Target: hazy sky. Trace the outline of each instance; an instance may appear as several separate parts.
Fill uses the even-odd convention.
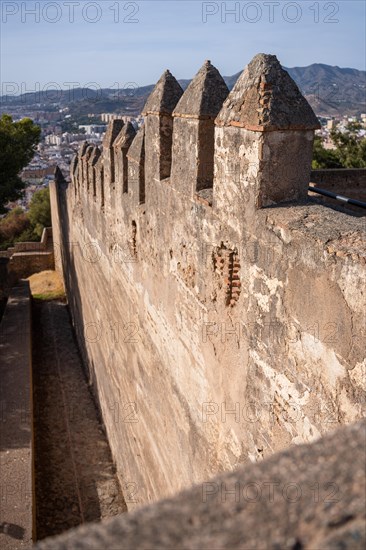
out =
[[[142,85],[156,82],[166,67],[178,78],[189,78],[195,74],[205,59],[210,59],[223,75],[230,75],[242,69],[257,52],[274,53],[285,67],[304,66],[316,62],[365,70],[365,2],[348,0],[326,1],[300,0],[296,2],[282,1],[203,2],[196,0],[150,0],[129,2],[112,0],[86,1],[1,1],[1,72],[2,90],[10,82],[27,92],[53,81],[63,88],[68,87],[70,82],[84,86],[92,82],[102,87],[123,86],[129,81]]]

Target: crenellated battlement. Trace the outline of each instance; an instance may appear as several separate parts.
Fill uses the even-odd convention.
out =
[[[230,93],[217,69],[207,60],[184,92],[168,70],[162,75],[144,106],[144,124],[137,130],[120,120],[110,123],[101,150],[85,142],[71,164],[71,184],[60,179],[50,187],[56,264],[62,272],[80,349],[95,389],[120,479],[136,486],[136,502],[128,504],[130,508],[173,493],[250,460],[256,461],[289,445],[312,440],[340,424],[357,420],[365,414],[366,298],[363,290],[366,285],[365,220],[326,207],[308,195],[314,132],[318,125],[317,118],[293,81],[273,55],[258,54],[244,70]]]
[[[106,200],[103,206],[114,209],[124,193],[134,196],[136,206],[145,202],[149,192],[149,182],[165,182],[190,199],[203,199],[203,203],[221,211],[229,202],[236,203],[230,211],[229,223],[235,226],[235,219],[241,219],[244,212],[287,201],[301,201],[306,198],[311,166],[313,135],[319,124],[311,108],[287,72],[283,70],[275,56],[259,54],[247,66],[230,93],[220,73],[209,61],[205,62],[184,93],[179,84],[169,71],[164,72],[148,99],[143,110],[145,125],[136,133],[131,123],[125,125],[122,120],[114,120],[109,126],[103,142],[103,180],[98,163],[100,151],[84,143],[71,168],[76,194],[82,189],[95,198],[102,193],[95,188],[97,184],[102,187]],[[79,159],[82,166],[75,176],[75,168]],[[243,203],[234,199],[240,195]]]

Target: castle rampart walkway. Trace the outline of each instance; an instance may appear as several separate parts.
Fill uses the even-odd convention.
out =
[[[84,375],[81,362],[73,335],[66,305],[60,302],[38,302],[33,304],[33,343],[35,440],[36,516],[37,540],[61,533],[68,529],[90,521],[97,520],[124,512],[126,507],[114,469],[107,440],[98,417],[97,410]]]
[[[13,288],[9,297],[0,327],[0,486],[1,490],[0,513],[0,547],[4,550],[17,550],[31,548],[32,544],[33,518],[33,481],[32,471],[33,459],[32,436],[31,370],[31,340],[30,333],[31,305],[28,281],[22,281],[19,285]]]

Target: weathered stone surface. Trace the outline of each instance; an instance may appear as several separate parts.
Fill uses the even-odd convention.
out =
[[[169,70],[166,70],[157,83],[147,100],[142,112],[143,117],[149,114],[171,114],[176,106],[183,93],[183,90],[175,78],[170,72]]]
[[[229,92],[225,82],[217,69],[212,65],[210,61],[206,61],[190,83],[173,111],[173,116],[206,117],[211,118],[216,116],[220,110]]]
[[[81,191],[81,187],[84,181],[85,182],[86,182],[83,159],[85,156],[87,150],[90,145],[88,141],[84,141],[80,146],[78,153],[78,161],[77,166],[78,166],[76,174],[77,190],[78,195]]]
[[[128,151],[127,157],[131,160],[139,163],[144,154],[144,144],[145,128],[143,124],[136,134]]]
[[[95,166],[101,154],[101,151],[98,146],[94,146],[91,152],[91,154],[89,158],[89,166]]]
[[[214,186],[216,190],[216,206],[223,209],[228,202],[231,210],[228,223],[234,227],[240,222],[243,216],[250,217],[256,209],[275,205],[281,202],[296,201],[304,201],[307,197],[313,151],[314,128],[319,127],[318,122],[310,106],[288,74],[283,69],[275,56],[258,54],[245,69],[224,104],[216,119],[215,148],[216,168]],[[233,197],[240,199],[236,202]]]
[[[76,198],[78,191],[78,179],[79,161],[79,157],[76,153],[71,161],[70,170],[71,181],[74,188],[75,196]]]
[[[172,113],[183,93],[183,91],[179,84],[169,71],[165,71],[150,95],[143,110],[143,114],[145,117],[145,154],[146,162],[150,168],[150,178],[160,181],[169,177],[171,172],[173,122]]]
[[[85,154],[87,149],[89,146],[90,145],[89,142],[85,141],[81,144],[79,151],[79,158],[85,157],[84,156]]]
[[[106,134],[105,135],[103,141],[103,148],[105,148],[112,147],[117,137],[121,131],[123,126],[124,126],[124,121],[121,119],[115,119],[109,123]]]
[[[6,254],[10,261],[7,266],[7,271],[10,285],[13,286],[20,280],[28,277],[35,273],[50,269],[54,269],[55,260],[54,247],[52,236],[52,228],[44,228],[40,242],[16,242],[13,247],[8,248]],[[60,181],[59,174],[63,177],[59,169],[56,173],[56,178]]]
[[[326,208],[304,197],[302,204],[297,198],[304,190],[310,158],[313,130],[258,132],[232,126],[213,128],[213,120],[177,116],[174,120],[172,175],[160,181],[151,157],[142,158],[150,144],[143,128],[128,151],[128,193],[122,193],[122,183],[117,180],[114,204],[106,194],[104,210],[90,195],[82,194],[76,201],[72,183],[53,194],[52,208],[60,218],[59,234],[54,237],[62,251],[63,271],[80,348],[99,396],[100,406],[119,475],[130,482],[133,496],[127,503],[129,509],[173,494],[178,490],[251,460],[256,461],[294,443],[309,442],[336,426],[352,422],[365,415],[366,296],[360,290],[366,286],[364,221]],[[199,175],[203,139],[215,145],[210,164],[215,170],[215,188],[200,187]],[[257,196],[270,206],[258,209]],[[278,205],[286,196],[296,200]],[[108,157],[103,158],[104,168],[108,170]]]
[[[49,539],[37,545],[37,550],[98,550],[102,548],[135,549],[157,548],[162,549],[245,549],[362,550],[366,544],[365,490],[366,422],[362,421],[344,429],[339,430],[309,446],[296,446],[261,463],[241,468],[235,472],[215,478],[179,495],[173,499],[162,501],[128,515],[121,516],[103,524],[88,525],[72,531],[56,539]]]
[[[116,139],[114,143],[115,167],[116,172],[115,177],[116,181],[119,182],[122,187],[122,192],[127,194],[128,188],[128,166],[127,153],[136,135],[136,131],[131,122],[127,122],[123,127]]]
[[[131,122],[128,121],[122,128],[120,132],[115,140],[113,144],[115,148],[125,149],[129,148],[136,134],[135,128],[134,127]]]
[[[172,161],[171,180],[174,187],[191,197],[203,189],[213,188],[214,166],[214,119],[228,93],[227,86],[218,71],[210,62],[206,61],[185,91],[173,113],[174,120],[172,146]]]
[[[81,166],[81,172],[82,176],[81,180],[80,191],[82,193],[87,193],[89,189],[90,182],[89,167],[89,160],[94,150],[94,146],[89,144],[86,147],[82,146],[82,151],[83,153],[80,158]]]
[[[88,192],[92,194],[93,197],[96,197],[96,172],[95,168],[102,153],[98,146],[94,146],[90,155],[88,162],[88,168],[87,166],[88,174]]]
[[[282,67],[275,55],[257,54],[243,71],[226,100],[216,120],[216,124],[238,126],[249,130],[265,132],[276,130],[306,130],[320,128],[319,122],[312,109],[290,76]]]
[[[101,207],[104,207],[104,160],[103,155],[101,155],[98,160],[95,166],[96,189],[96,199]]]
[[[145,127],[143,124],[138,131],[127,153],[128,165],[128,190],[136,205],[145,202]]]
[[[72,175],[75,175],[77,169],[78,163],[78,155],[74,155],[71,162],[70,170]]]
[[[306,200],[310,175],[313,144],[313,130],[293,130],[270,132],[258,132],[235,126],[217,126],[215,132],[215,158],[216,166],[214,184],[217,208],[222,208],[229,212],[228,223],[234,227],[242,223],[243,216],[249,219],[254,215],[255,210],[267,206],[273,206],[281,202],[298,201]]]
[[[113,146],[124,125],[124,121],[121,119],[115,119],[109,123],[106,133],[103,140],[104,178],[104,186],[105,204],[107,209],[114,209],[116,202],[116,161],[114,148]]]

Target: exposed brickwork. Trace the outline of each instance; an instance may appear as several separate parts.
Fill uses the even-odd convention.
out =
[[[237,250],[228,250],[223,244],[217,251],[214,257],[214,268],[216,272],[222,278],[225,296],[225,301],[226,305],[234,306],[240,297],[240,289],[241,285],[240,278],[240,265]]]

